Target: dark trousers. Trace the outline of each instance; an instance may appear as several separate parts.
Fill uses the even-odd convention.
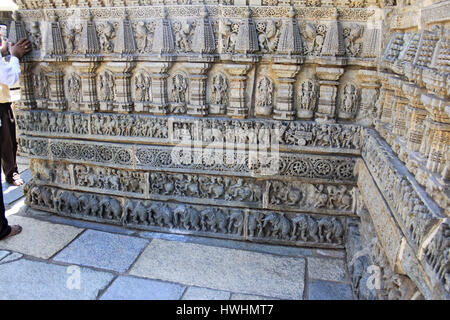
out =
[[[11,103],[0,103],[0,118],[2,123],[2,127],[0,129],[2,137],[1,142],[1,151],[2,166],[6,179],[10,183],[12,183],[12,178],[14,173],[18,173],[18,169],[16,157],[17,151],[16,128],[13,112],[11,107]]]
[[[0,239],[1,239],[8,235],[11,231],[11,229],[6,218],[5,213],[5,209],[4,205],[2,188],[0,188]],[[2,128],[0,128],[0,141],[3,142],[3,137],[4,139],[3,133],[1,129],[3,128],[3,118],[1,122],[2,124]],[[2,144],[4,143],[0,143],[0,155],[2,151]],[[0,158],[0,167],[1,165],[1,156]],[[0,179],[1,177],[1,169],[0,171]]]

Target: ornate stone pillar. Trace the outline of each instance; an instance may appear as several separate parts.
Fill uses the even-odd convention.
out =
[[[411,84],[404,84],[402,89],[403,91],[409,99],[409,103],[406,108],[410,111],[407,112],[410,113],[409,120],[407,124],[406,142],[407,142],[406,146],[409,150],[419,152],[424,132],[424,121],[427,113],[420,99],[421,97],[422,90],[416,86]]]
[[[131,95],[131,70],[134,68],[135,64],[134,62],[107,62],[106,67],[114,73],[115,85],[115,99],[114,106],[117,111],[122,112],[129,112],[133,111],[134,105]]]
[[[433,123],[434,131],[431,148],[428,159],[427,164],[427,169],[433,172],[441,174],[443,170],[446,165],[446,155],[449,151],[448,145],[448,141],[450,141],[450,126],[445,124],[439,123]]]
[[[402,89],[403,82],[400,78],[396,77],[391,77],[389,80],[390,84],[394,89],[394,99],[392,104],[393,106],[392,114],[392,118],[393,134],[396,136],[403,137],[406,133],[406,123],[405,108],[408,103],[408,99],[405,98]]]
[[[20,98],[19,104],[21,109],[36,109],[37,105],[34,95],[33,76],[32,70],[33,68],[33,63],[25,61],[21,62],[21,66],[20,83],[21,83]]]
[[[100,105],[98,100],[97,91],[97,83],[96,79],[97,75],[96,70],[100,63],[93,61],[89,62],[75,62],[71,65],[78,71],[76,72],[80,75],[81,81],[81,86],[82,90],[81,101],[79,105],[80,111],[90,112],[94,112],[99,110]]]
[[[345,53],[345,48],[341,24],[339,20],[339,14],[337,8],[333,7],[329,7],[332,12],[328,24],[328,30],[324,38],[318,67],[316,67],[316,73],[319,80],[319,100],[316,115],[316,122],[335,122],[336,113],[337,93],[339,82],[339,78],[344,74],[344,68],[341,67],[346,64]],[[332,1],[328,1],[330,2],[322,5],[328,6],[332,6]]]
[[[296,81],[295,77],[300,70],[301,67],[298,65],[276,64],[272,65],[273,70],[277,75],[279,86],[277,92],[276,91],[275,107],[273,111],[273,118],[279,120],[294,120],[296,116],[296,111],[294,107],[294,86]]]
[[[229,76],[230,86],[230,95],[229,104],[227,110],[227,115],[236,118],[246,118],[249,114],[249,110],[246,104],[246,86],[247,74],[250,70],[252,66],[248,64],[228,64],[223,66]]]
[[[295,17],[296,13],[293,7],[290,7],[288,18],[284,20],[281,28],[280,35],[273,64],[272,69],[277,75],[279,85],[276,93],[275,106],[273,112],[273,118],[281,120],[293,120],[296,116],[296,110],[294,104],[295,78],[301,68],[303,61],[302,53],[303,49],[300,31]]]
[[[65,97],[64,82],[64,72],[54,65],[52,64],[44,63],[40,65],[43,71],[44,70],[48,80],[49,84],[49,91],[48,100],[47,104],[49,109],[56,110],[67,110],[67,101]]]
[[[422,93],[421,100],[433,121],[430,121],[430,127],[433,131],[433,135],[432,139],[426,167],[430,171],[441,174],[446,166],[448,149],[449,149],[448,145],[450,140],[450,119],[446,109],[448,106],[448,101],[437,97],[433,95],[423,94]]]
[[[339,82],[339,78],[344,74],[344,68],[331,67],[316,67],[316,73],[319,79],[319,101],[316,113],[316,122],[335,122],[337,93]]]
[[[152,96],[153,100],[149,110],[150,113],[159,114],[168,114],[168,109],[169,101],[167,91],[167,79],[169,76],[167,72],[172,64],[168,62],[152,62],[145,65],[147,69],[151,75],[151,84]]]
[[[384,124],[388,125],[391,123],[392,119],[392,96],[394,92],[391,88],[389,84],[389,79],[387,73],[380,72],[379,74],[381,83],[382,83],[382,87],[384,90],[384,102],[382,103],[382,107],[380,120],[382,124]]]
[[[421,145],[419,150],[423,157],[427,159],[430,151],[431,143],[433,139],[434,132],[432,124],[432,120],[428,114],[425,118],[424,123],[424,134]]]
[[[186,63],[185,66],[189,73],[189,91],[190,95],[189,102],[187,106],[187,114],[200,116],[208,114],[208,106],[206,100],[206,89],[208,76],[206,74],[210,68],[212,64],[210,63]]]

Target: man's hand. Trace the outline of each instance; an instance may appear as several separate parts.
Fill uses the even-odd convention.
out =
[[[15,45],[11,46],[10,51],[11,55],[16,57],[19,59],[21,59],[24,55],[30,51],[31,51],[31,43],[28,39],[24,38],[23,38],[19,40]]]

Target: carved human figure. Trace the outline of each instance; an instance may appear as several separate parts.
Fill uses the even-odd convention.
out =
[[[274,89],[272,81],[267,77],[262,77],[258,82],[256,92],[256,114],[266,116],[272,114],[273,104],[273,99]]]
[[[257,32],[259,33],[258,37],[258,41],[261,52],[266,53],[274,52],[277,46],[280,33],[277,23],[271,19],[266,22],[258,22],[256,26]]]
[[[178,21],[173,22],[173,27],[175,39],[175,45],[177,49],[177,51],[182,52],[189,52],[191,51],[190,40],[191,33],[193,29],[192,26],[192,22],[191,24],[188,20],[184,23]]]
[[[220,37],[222,44],[222,52],[226,53],[230,53],[234,52],[234,49],[236,41],[239,28],[239,26],[237,23],[233,23],[231,20],[227,19],[225,20],[221,20],[219,24],[219,31]]]
[[[185,78],[181,74],[177,74],[172,77],[172,86],[171,95],[172,101],[175,105],[172,110],[173,113],[183,113],[186,111],[184,106],[186,101],[187,82]]]
[[[147,101],[151,101],[151,79],[149,75],[144,73],[145,72],[140,72],[139,74],[135,76],[136,99],[136,100],[142,102]]]
[[[347,84],[344,88],[344,93],[342,97],[341,104],[341,108],[339,113],[339,117],[344,118],[349,118],[353,117],[356,113],[358,105],[358,91],[355,85],[351,84]]]
[[[67,41],[67,49],[69,54],[72,53],[72,54],[79,53],[79,42],[80,38],[83,28],[82,24],[75,24],[74,26],[68,29],[66,37]]]
[[[144,21],[140,21],[135,24],[135,33],[136,45],[139,53],[141,53],[150,52],[152,44],[152,29],[150,24],[146,24]]]
[[[305,29],[305,33],[304,35],[306,39],[305,54],[310,55],[320,55],[324,43],[326,31],[326,27],[323,25],[318,25],[316,26],[312,23],[307,23]]]
[[[320,185],[313,185],[313,192],[311,196],[312,203],[313,207],[318,208],[322,208],[327,206],[328,202],[328,196],[325,190],[325,186],[322,184],[318,184]]]
[[[115,25],[111,22],[107,21],[109,22],[107,22],[103,24],[99,24],[97,28],[100,46],[101,50],[106,53],[108,53],[113,52],[114,48],[114,44],[112,40],[116,37],[116,29]]]
[[[40,26],[38,21],[33,21],[35,22],[32,22],[29,34],[30,39],[29,40],[31,41],[33,50],[39,50],[41,47],[41,41],[42,43],[41,37]]]
[[[348,56],[352,56],[354,57],[359,56],[360,52],[361,54],[362,43],[357,42],[357,40],[361,38],[363,33],[363,28],[361,25],[357,24],[352,24],[352,25],[343,29],[343,34],[346,48],[346,52]]]
[[[103,101],[113,101],[114,99],[114,87],[115,89],[114,75],[107,71],[103,73],[105,74],[99,76],[100,90],[100,96]]]
[[[36,73],[38,74],[33,75],[34,86],[38,95],[39,98],[44,99],[48,98],[49,94],[49,84],[47,76],[42,72]]]
[[[227,91],[228,87],[227,80],[223,75],[219,73],[220,74],[216,75],[213,79],[212,94],[212,100],[214,104],[219,104],[221,105],[226,103],[227,101]]]
[[[299,108],[297,114],[299,118],[306,118],[308,119],[313,117],[314,112],[316,108],[318,91],[317,90],[317,86],[312,80],[308,80],[303,82],[301,86],[301,90],[299,94]]]
[[[68,85],[69,95],[71,99],[71,101],[75,103],[79,103],[81,98],[81,80],[79,76],[76,74],[74,72],[68,80]]]

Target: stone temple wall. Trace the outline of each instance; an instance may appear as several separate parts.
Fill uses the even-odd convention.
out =
[[[19,153],[31,157],[32,181],[25,187],[28,207],[65,216],[127,226],[132,228],[299,246],[346,249],[356,297],[363,299],[448,299],[449,277],[448,178],[449,112],[449,1],[305,0],[222,1],[116,0],[40,1],[22,0],[9,29],[10,41],[26,36],[33,42],[33,51],[22,60],[21,97],[17,110]],[[381,285],[366,286],[374,265],[379,269]]]

